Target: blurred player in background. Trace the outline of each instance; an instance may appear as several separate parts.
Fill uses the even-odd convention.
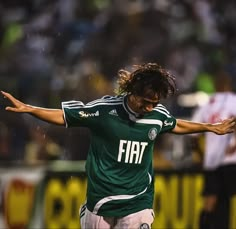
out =
[[[204,154],[203,166],[205,173],[205,184],[203,192],[204,202],[204,206],[200,216],[199,229],[205,229],[228,228],[229,202],[230,197],[234,194],[236,194],[236,184],[235,180],[236,168],[236,137],[234,133],[220,137],[217,135],[210,133],[205,133],[204,138],[204,147],[199,147],[204,149]],[[236,115],[236,95],[233,91],[233,85],[231,76],[222,71],[221,71],[216,74],[214,81],[215,81],[215,88],[216,92],[211,96],[208,103],[203,106],[197,108],[194,113],[192,120],[198,122],[216,123],[226,118],[235,117]]]
[[[2,92],[3,96],[9,100],[12,105],[6,107],[7,111],[23,113],[28,113],[42,120],[52,123],[69,127],[88,127],[91,132],[91,143],[86,163],[87,183],[87,200],[80,210],[80,217],[81,227],[90,229],[129,228],[151,228],[154,218],[154,214],[152,208],[154,195],[154,175],[152,161],[154,143],[157,135],[168,132],[176,134],[183,134],[203,132],[212,132],[219,135],[227,134],[233,132],[235,127],[235,118],[227,119],[215,124],[193,122],[177,119],[171,115],[167,109],[160,102],[160,100],[174,94],[176,90],[175,79],[171,74],[156,63],[149,63],[136,66],[135,70],[131,72],[124,70],[120,70],[119,73],[117,96],[105,96],[100,99],[84,104],[79,101],[70,101],[62,103],[62,109],[49,109],[37,107],[25,104],[18,100],[8,93]]]

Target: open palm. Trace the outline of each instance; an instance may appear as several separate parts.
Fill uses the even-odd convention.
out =
[[[13,106],[8,106],[5,108],[7,111],[18,112],[22,112],[20,113],[27,112],[27,105],[22,102],[18,100],[9,93],[2,91],[1,92],[4,97],[5,98],[12,103]]]

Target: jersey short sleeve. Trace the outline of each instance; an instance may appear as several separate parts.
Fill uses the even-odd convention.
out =
[[[73,101],[62,102],[62,109],[64,114],[64,118],[66,123],[66,127],[76,127],[80,126],[85,127],[89,127],[96,124],[100,116],[101,111],[100,111],[98,106],[91,104],[86,104],[86,106],[83,102],[79,101],[77,101],[71,100]]]
[[[160,133],[170,132],[176,125],[176,118],[170,114],[170,113],[166,108],[164,105],[160,104],[158,104],[158,106],[154,109],[159,115],[159,119],[161,119],[162,123],[162,127]]]

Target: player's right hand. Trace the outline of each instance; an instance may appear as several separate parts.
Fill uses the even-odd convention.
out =
[[[2,91],[1,92],[1,93],[4,97],[6,99],[13,105],[11,106],[7,106],[5,109],[5,110],[14,112],[18,112],[23,113],[28,111],[28,106],[22,102],[18,100],[9,93]]]

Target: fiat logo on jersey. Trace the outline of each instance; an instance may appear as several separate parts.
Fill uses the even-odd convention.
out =
[[[150,140],[154,140],[156,138],[157,134],[157,129],[155,128],[153,128],[149,130],[148,136]]]

